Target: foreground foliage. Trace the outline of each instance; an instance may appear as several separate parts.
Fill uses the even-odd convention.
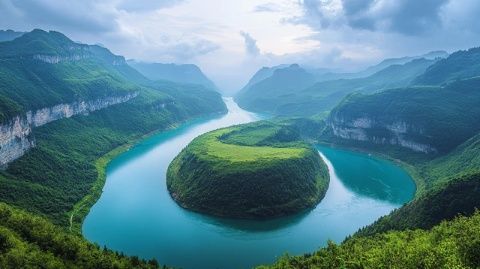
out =
[[[354,237],[339,245],[329,241],[328,246],[314,253],[298,257],[285,256],[271,266],[261,266],[262,269],[271,268],[285,269],[296,268],[400,268],[404,269],[411,268],[478,268],[480,264],[480,214],[476,213],[471,217],[460,217],[452,221],[442,223],[429,230],[411,230],[383,233],[367,237]]]
[[[42,218],[11,207],[3,203],[0,203],[0,268],[6,269],[27,268],[95,268],[99,269],[104,268],[159,268],[157,260],[145,261],[141,260],[137,257],[127,257],[122,254],[116,253],[109,250],[103,249],[96,245],[89,243],[81,237],[68,233],[57,227],[48,221]]]

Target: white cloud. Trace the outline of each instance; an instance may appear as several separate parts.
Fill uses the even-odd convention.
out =
[[[109,0],[102,1],[88,0],[0,0],[0,28],[26,31],[36,28],[62,31],[74,40],[89,43],[101,43],[116,53],[141,60],[169,62],[190,62],[200,65],[222,88],[237,89],[261,66],[295,62],[303,64],[340,68],[358,68],[378,61],[382,58],[419,54],[431,50],[445,49],[451,51],[479,45],[480,24],[477,16],[480,12],[480,2],[476,0],[321,0],[256,0],[234,1],[202,0]]]

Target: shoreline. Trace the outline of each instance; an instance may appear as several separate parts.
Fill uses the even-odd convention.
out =
[[[119,146],[114,148],[97,159],[96,159],[94,164],[97,172],[97,177],[88,194],[81,199],[81,200],[74,204],[73,209],[67,212],[69,222],[68,231],[82,236],[82,226],[84,221],[90,210],[100,198],[103,192],[103,187],[105,186],[107,175],[107,168],[109,163],[118,156],[126,152],[143,140],[147,139],[161,133],[171,131],[191,122],[199,121],[203,119],[215,118],[215,116],[222,116],[227,115],[228,111],[220,113],[213,113],[206,115],[196,117],[175,123],[172,124],[164,129],[158,129],[133,138],[127,142]]]
[[[366,149],[357,147],[349,146],[323,141],[315,141],[312,143],[319,145],[323,145],[341,149],[349,150],[355,152],[366,154],[369,154],[377,158],[389,161],[397,165],[403,169],[411,178],[415,185],[415,190],[414,197],[407,203],[409,203],[418,198],[422,194],[426,191],[425,181],[421,174],[420,168],[416,166],[401,160],[393,157],[385,153],[380,152]]]

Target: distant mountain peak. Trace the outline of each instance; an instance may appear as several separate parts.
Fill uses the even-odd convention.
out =
[[[151,80],[165,80],[174,82],[178,83],[189,84],[197,84],[211,89],[218,90],[216,86],[202,71],[197,65],[193,64],[160,63],[144,62],[133,60],[129,60],[127,63],[145,76]]]
[[[52,64],[57,64],[61,62],[73,61],[77,61],[85,59],[96,59],[112,65],[122,65],[126,64],[124,57],[113,54],[106,48],[95,45],[90,45],[78,43],[73,41],[63,34],[56,31],[46,31],[39,29],[35,29],[30,32],[24,34],[15,39],[0,43],[0,57],[18,57],[35,60]]]
[[[10,29],[8,30],[0,30],[0,42],[10,41],[15,39],[23,35],[26,32],[20,32],[14,31]]]

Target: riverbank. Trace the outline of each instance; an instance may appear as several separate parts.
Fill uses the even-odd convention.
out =
[[[230,268],[233,263],[238,268],[250,268],[255,265],[274,262],[278,256],[287,252],[293,255],[298,255],[315,251],[329,240],[340,242],[360,228],[372,223],[381,216],[387,214],[413,197],[414,185],[406,172],[389,162],[379,162],[363,154],[356,154],[333,149],[327,152],[327,157],[333,160],[336,172],[331,179],[325,198],[313,209],[297,215],[260,221],[219,218],[196,213],[181,208],[169,195],[165,177],[168,166],[178,153],[196,137],[210,131],[225,127],[258,120],[258,116],[241,109],[233,102],[228,105],[230,113],[215,120],[200,122],[180,128],[150,138],[117,157],[111,164],[112,169],[107,169],[107,179],[100,198],[91,209],[82,226],[83,236],[92,242],[126,254],[150,259],[155,258],[163,264],[184,268]],[[370,182],[369,188],[361,188],[365,182]],[[209,247],[205,249],[205,242],[209,242]]]
[[[341,144],[337,144],[332,142],[322,141],[315,140],[315,144],[328,146],[351,151],[370,155],[375,157],[379,159],[384,159],[396,164],[406,171],[409,175],[415,184],[416,189],[415,192],[415,199],[422,195],[426,190],[426,185],[425,180],[423,176],[421,176],[421,167],[416,166],[407,162],[403,161],[388,154],[383,152],[357,147]]]
[[[106,171],[108,165],[112,160],[131,149],[141,141],[149,138],[157,134],[170,131],[190,122],[199,121],[203,119],[215,118],[215,115],[220,116],[225,114],[212,114],[209,115],[188,120],[179,123],[173,124],[164,129],[159,129],[137,137],[132,139],[125,143],[113,149],[99,158],[95,162],[95,166],[97,174],[97,177],[89,193],[85,196],[77,203],[74,206],[72,210],[68,212],[69,218],[69,231],[76,234],[81,235],[82,233],[82,225],[91,208],[98,200],[102,194],[105,184],[107,176]]]

